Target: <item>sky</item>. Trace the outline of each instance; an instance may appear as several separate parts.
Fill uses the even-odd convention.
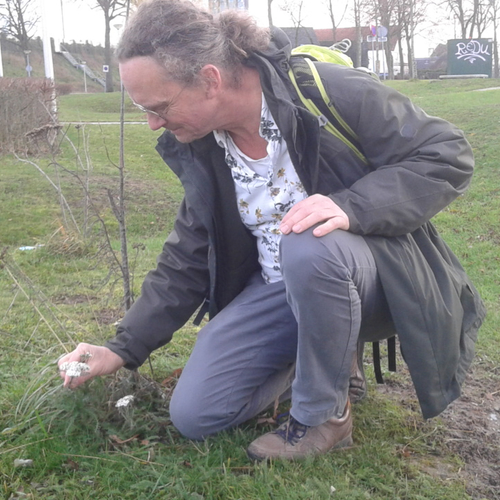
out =
[[[104,17],[101,9],[89,7],[97,3],[92,0],[45,0],[50,20],[50,36],[56,39],[64,39],[69,42],[73,41],[82,42],[88,41],[94,44],[104,44]],[[439,43],[446,43],[447,38],[454,38],[453,24],[448,21],[448,25],[442,23],[439,29],[433,32],[429,29],[422,30],[415,38],[415,51],[417,57],[427,57],[432,49]],[[324,0],[306,0],[307,8],[303,16],[303,24],[317,28],[330,28],[331,24],[324,6]],[[259,24],[267,26],[267,0],[249,0],[250,13],[256,18]],[[273,5],[273,21],[276,26],[293,26],[290,16],[278,7],[279,0],[274,0]],[[112,45],[118,41],[123,21],[119,19],[113,23],[112,36]],[[347,17],[340,23],[340,27],[348,27],[353,25]],[[341,5],[344,3],[337,0],[336,5]]]

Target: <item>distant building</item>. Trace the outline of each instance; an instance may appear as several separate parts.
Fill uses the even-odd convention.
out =
[[[336,28],[334,37],[333,29],[319,29],[315,30],[320,45],[325,46],[331,46],[336,43],[340,42],[345,39],[349,40],[351,42],[351,46],[346,53],[353,61],[357,61],[357,51],[359,50],[357,44],[357,31],[355,27],[349,27],[347,28]],[[366,38],[372,34],[370,26],[364,26],[360,28],[360,33],[362,41],[361,48],[361,66],[369,67],[368,47],[366,45]]]
[[[367,41],[372,35],[372,29],[369,25],[360,27],[361,47],[358,49],[357,36],[357,31],[356,27],[336,28],[334,37],[334,31],[331,29],[316,29],[315,31],[320,45],[326,46],[330,46],[345,39],[351,41],[351,46],[346,53],[353,61],[357,61],[357,51],[361,49],[361,66],[369,68],[380,74],[383,72],[385,57],[381,41],[372,43]],[[390,50],[394,52],[397,42],[394,36],[386,42],[390,44]],[[378,71],[374,68],[376,62],[380,67]]]
[[[350,40],[353,44],[356,42],[357,32],[356,27],[349,27],[345,28],[336,28],[335,33],[335,39],[333,38],[333,29],[316,29],[315,32],[320,45],[329,46],[344,39]],[[367,41],[368,37],[372,35],[372,28],[369,26],[362,26],[360,29],[360,34],[363,42],[368,43]],[[391,47],[391,51],[394,51],[397,43],[397,41],[394,37],[389,40]]]
[[[416,58],[417,75],[419,79],[436,79],[447,73],[447,46],[444,44],[439,44],[432,53],[430,57],[424,58]]]
[[[300,45],[312,44],[319,45],[319,41],[317,37],[316,30],[310,27],[282,27],[279,29],[283,30],[290,40],[293,47],[296,47]]]
[[[325,46],[331,46],[333,43],[338,42],[344,39],[349,39],[353,44],[356,40],[357,35],[355,27],[349,27],[347,28],[336,28],[335,33],[335,38],[334,40],[333,29],[316,29],[315,31],[318,38],[319,44]],[[370,26],[362,26],[361,29],[361,37],[364,41],[365,39],[372,34]]]
[[[208,7],[209,11],[215,14],[223,11],[229,9],[248,10],[248,4],[249,0],[208,0]]]

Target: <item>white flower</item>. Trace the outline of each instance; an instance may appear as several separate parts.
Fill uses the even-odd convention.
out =
[[[65,362],[60,365],[59,370],[66,373],[69,377],[79,377],[83,374],[90,371],[90,366],[85,363],[74,361],[72,362]]]
[[[127,407],[134,399],[134,395],[128,395],[120,399],[116,402],[115,407]]]
[[[33,465],[33,460],[31,459],[15,459],[14,462],[14,467],[32,467]]]

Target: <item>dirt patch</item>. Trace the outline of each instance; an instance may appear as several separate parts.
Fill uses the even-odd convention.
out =
[[[445,441],[446,446],[461,457],[466,464],[463,470],[463,474],[466,481],[468,493],[474,498],[500,499],[500,378],[494,368],[485,366],[479,362],[473,368],[464,385],[462,397],[453,404],[441,415],[447,426]]]
[[[62,304],[66,305],[70,305],[83,304],[95,302],[97,298],[93,296],[89,296],[85,294],[79,294],[71,295],[61,294],[53,297],[52,300],[53,303],[58,305]]]
[[[474,363],[463,386],[462,396],[454,402],[438,417],[442,423],[437,433],[432,433],[433,447],[439,447],[445,452],[453,452],[465,463],[463,467],[455,468],[441,461],[439,456],[432,456],[432,465],[418,464],[420,469],[437,478],[461,480],[465,485],[468,494],[475,500],[493,500],[500,499],[500,368],[492,366],[478,357]],[[415,404],[415,392],[407,368],[401,360],[396,377],[387,377],[386,384],[377,386],[375,390],[419,412]],[[426,427],[426,423],[422,421],[422,427]]]
[[[118,323],[123,317],[124,313],[122,308],[105,308],[97,312],[95,317],[97,322],[101,325],[114,325]]]

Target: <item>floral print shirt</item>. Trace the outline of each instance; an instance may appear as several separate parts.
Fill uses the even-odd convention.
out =
[[[241,219],[257,239],[260,263],[264,280],[268,283],[276,282],[282,280],[279,259],[279,245],[281,234],[279,227],[282,218],[294,204],[306,198],[307,194],[299,179],[291,161],[286,144],[270,112],[263,94],[262,105],[260,135],[268,141],[266,157],[256,160],[249,157],[240,151],[226,131],[214,131],[215,138],[220,147],[225,148],[225,160],[232,172]]]

